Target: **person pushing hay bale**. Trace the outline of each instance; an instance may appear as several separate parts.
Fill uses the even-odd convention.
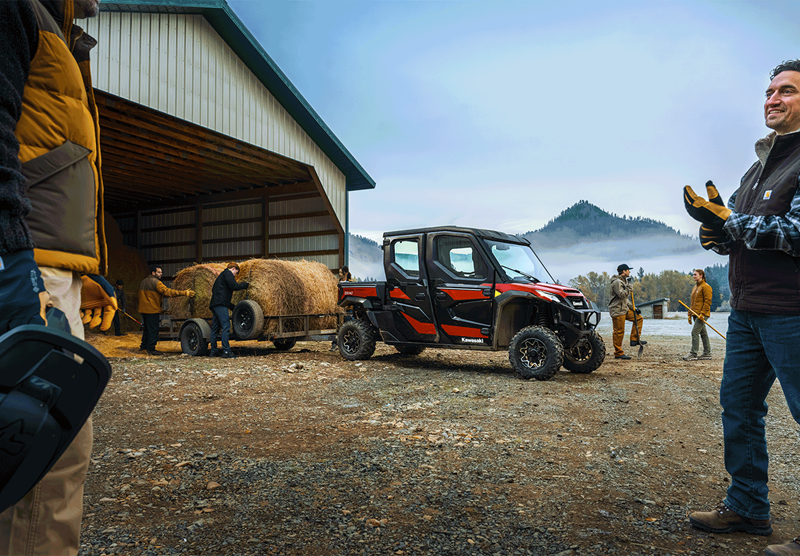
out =
[[[186,290],[192,290],[196,293],[194,298],[184,297],[174,297],[168,298],[168,310],[171,316],[178,319],[186,319],[194,317],[203,318],[212,318],[212,313],[209,307],[213,284],[219,275],[226,267],[226,263],[204,263],[191,266],[181,270],[176,275],[172,284],[173,289]]]
[[[258,303],[263,311],[265,317],[313,314],[331,314],[343,311],[337,305],[337,279],[324,264],[305,260],[297,261],[287,261],[275,259],[251,259],[240,264],[239,281],[247,281],[251,285],[248,289],[234,294],[233,304],[247,298]],[[336,328],[336,317],[315,318],[310,319],[309,325],[311,329]],[[284,319],[284,331],[302,330],[304,324],[302,319]],[[278,333],[277,319],[265,318],[264,333]]]

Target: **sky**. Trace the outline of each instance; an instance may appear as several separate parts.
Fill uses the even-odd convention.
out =
[[[343,1],[227,0],[230,6],[317,113],[375,181],[375,189],[349,193],[349,232],[379,240],[385,230],[450,224],[521,233],[538,229],[579,200],[586,200],[611,213],[657,219],[687,235],[697,236],[698,224],[684,212],[681,189],[687,184],[704,193],[703,183],[712,179],[726,201],[755,159],[753,143],[769,131],[763,124],[763,103],[770,70],[784,60],[800,58],[800,2],[787,1],[497,1],[423,0]]]

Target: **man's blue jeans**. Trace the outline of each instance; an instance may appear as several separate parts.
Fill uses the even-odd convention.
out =
[[[732,310],[729,319],[723,375],[720,390],[720,400],[723,410],[722,416],[725,466],[732,479],[724,503],[737,514],[753,519],[768,519],[770,508],[768,496],[768,457],[765,433],[765,418],[768,408],[765,400],[776,378],[779,380],[792,416],[800,424],[800,315],[778,315]]]
[[[221,343],[223,351],[230,351],[229,338],[230,328],[229,311],[227,307],[221,305],[210,308],[213,315],[210,337],[210,341],[211,351],[216,351],[216,338],[221,335]]]

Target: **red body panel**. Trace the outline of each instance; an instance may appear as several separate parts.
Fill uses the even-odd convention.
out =
[[[361,287],[356,286],[354,287],[346,286],[342,288],[342,296],[344,297],[351,296],[367,298],[372,297],[378,297],[377,287],[373,286],[369,286]]]
[[[397,288],[395,288],[389,294],[390,298],[397,299],[410,300],[410,298],[401,290]]]
[[[456,336],[476,338],[486,338],[488,337],[482,334],[479,329],[473,328],[449,325],[441,325],[444,332],[451,336]]]
[[[423,334],[436,335],[436,330],[434,323],[424,323],[417,320],[404,313],[401,313],[402,315],[411,325],[419,334]]]

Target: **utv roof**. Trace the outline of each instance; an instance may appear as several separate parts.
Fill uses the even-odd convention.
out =
[[[385,232],[382,237],[386,238],[407,235],[435,232],[454,232],[471,234],[486,239],[525,245],[530,245],[529,240],[517,235],[513,235],[502,232],[490,230],[452,226],[441,226],[437,227],[431,227]]]

